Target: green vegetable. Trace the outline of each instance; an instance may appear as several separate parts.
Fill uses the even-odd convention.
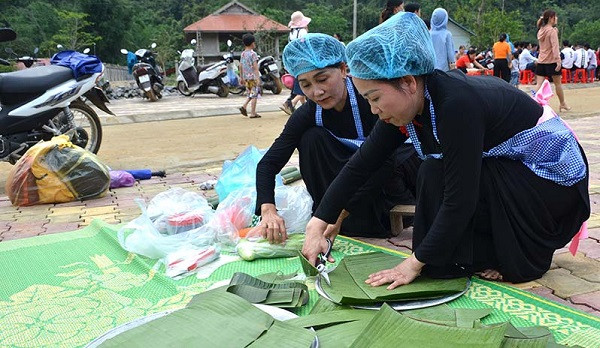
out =
[[[263,258],[271,258],[290,257],[297,256],[299,250],[301,250],[304,242],[305,236],[304,234],[291,234],[286,241],[285,244],[270,244],[267,239],[262,239],[255,241],[245,239],[241,239],[236,248],[238,255],[243,259],[247,261]]]

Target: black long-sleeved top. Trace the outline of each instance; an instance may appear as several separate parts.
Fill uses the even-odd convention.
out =
[[[316,126],[315,115],[317,104],[310,100],[299,108],[291,115],[282,132],[262,158],[257,167],[256,184],[257,197],[255,214],[260,215],[260,206],[265,203],[275,203],[274,197],[275,177],[288,161],[300,142],[305,131]],[[323,126],[340,138],[356,139],[358,137],[350,103],[350,98],[347,96],[345,106],[341,112],[331,109],[322,111]],[[369,104],[354,87],[363,128],[363,134],[366,138],[374,127],[378,119],[376,115],[372,114]]]
[[[416,128],[424,154],[443,153],[444,181],[444,198],[440,209],[425,238],[415,250],[417,259],[425,263],[444,264],[450,260],[475,211],[479,195],[479,188],[482,159],[482,153],[505,141],[517,133],[535,126],[543,110],[531,97],[501,80],[494,77],[467,77],[459,72],[446,73],[436,70],[425,78],[425,83],[430,93],[435,111],[439,145],[433,138],[429,101],[425,100],[423,115],[417,115],[415,121],[423,126]],[[390,155],[405,140],[405,136],[390,131],[386,124],[378,123],[365,142],[343,169],[330,186],[314,215],[329,223],[334,223],[343,207],[352,195],[353,189],[366,180]]]

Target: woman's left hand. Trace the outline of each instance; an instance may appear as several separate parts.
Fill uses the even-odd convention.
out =
[[[371,274],[365,283],[369,284],[374,287],[386,284],[391,283],[387,288],[389,290],[393,289],[401,285],[405,285],[410,283],[419,275],[424,264],[416,259],[413,253],[411,256],[392,269],[384,270]]]

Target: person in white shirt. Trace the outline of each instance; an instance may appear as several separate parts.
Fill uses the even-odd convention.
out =
[[[589,44],[587,43],[583,46],[587,53],[588,64],[587,69],[587,77],[590,82],[592,82],[595,80],[595,76],[597,67],[597,58],[594,50],[591,49]]]
[[[574,66],[578,69],[586,69],[588,64],[587,52],[583,47],[583,45],[579,44],[577,44],[574,57]]]
[[[530,51],[532,47],[530,43],[526,42],[522,43],[524,47],[522,51],[519,55],[519,70],[523,71],[526,70],[535,71],[535,66],[537,62],[537,58],[534,57],[530,52]]]
[[[562,52],[564,57],[562,60],[562,66],[564,69],[571,70],[573,67],[575,51],[572,49],[568,40],[564,40],[563,43],[563,48],[561,52],[561,54]]]

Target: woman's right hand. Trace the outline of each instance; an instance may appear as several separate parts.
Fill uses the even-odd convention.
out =
[[[558,63],[556,68],[555,69],[556,73],[557,72],[561,71],[562,67],[562,62],[560,63]]]
[[[328,227],[328,223],[316,217],[312,217],[306,227],[305,241],[302,249],[302,253],[312,265],[316,265],[318,256],[320,253],[325,254],[328,248],[328,244],[324,234]],[[335,262],[333,258],[330,256],[328,262]]]
[[[261,221],[259,227],[261,236],[269,241],[270,244],[277,243],[282,243],[287,240],[287,236],[284,219],[278,214],[275,205],[271,203],[266,203],[261,205]]]

